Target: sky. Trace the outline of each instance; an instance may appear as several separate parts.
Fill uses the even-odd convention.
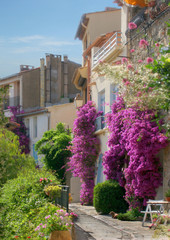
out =
[[[117,7],[117,5],[113,3],[113,0],[0,0],[0,74],[0,78],[2,78],[16,73],[20,71],[20,65],[30,65],[35,67],[35,68],[40,66],[40,58],[45,58],[45,54],[48,53],[59,55],[67,55],[70,60],[81,64],[82,56],[82,47],[80,39],[75,40],[75,36],[82,14],[99,11],[104,11],[106,7]]]

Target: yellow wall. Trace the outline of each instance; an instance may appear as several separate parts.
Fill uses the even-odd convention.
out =
[[[47,108],[50,113],[50,129],[52,129],[56,128],[56,124],[60,122],[67,124],[65,125],[70,127],[68,128],[72,128],[73,126],[74,119],[76,118],[76,109],[74,103],[66,103],[68,104],[56,105],[52,106]]]

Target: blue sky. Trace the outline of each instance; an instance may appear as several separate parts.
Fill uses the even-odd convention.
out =
[[[76,62],[81,63],[81,55],[82,49],[80,40],[74,38],[82,15],[89,12],[102,11],[107,7],[117,7],[117,5],[113,4],[113,0],[4,0],[0,0],[0,6],[1,10],[0,19],[0,78],[19,72],[19,66],[23,64],[26,65],[31,65],[35,67],[39,67],[40,58],[45,57],[45,53],[49,53],[61,55],[68,55],[69,59]]]

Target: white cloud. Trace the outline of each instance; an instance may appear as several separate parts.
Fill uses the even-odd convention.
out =
[[[30,47],[32,46],[28,47],[30,46],[26,47],[14,48],[12,51],[12,53],[17,54],[19,54],[31,52],[37,52],[41,51],[41,49],[36,47]]]
[[[37,41],[45,39],[45,37],[40,35],[32,35],[30,36],[17,37],[11,38],[11,42],[18,43],[16,42],[29,43],[33,41],[35,41],[39,40]]]
[[[45,41],[47,42],[43,42],[42,45],[47,46],[63,46],[76,45],[79,43],[75,42],[69,41],[71,42],[67,41]]]
[[[10,39],[10,42],[14,44],[26,44],[30,46],[34,46],[38,44],[38,46],[51,47],[53,46],[54,47],[71,46],[80,45],[80,43],[73,41],[59,41],[52,37],[45,36],[39,35],[33,35],[29,36],[25,36],[15,37]]]

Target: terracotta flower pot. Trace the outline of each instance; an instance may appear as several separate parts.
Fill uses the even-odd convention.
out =
[[[166,199],[169,203],[170,201],[170,197],[166,197]]]
[[[50,236],[49,240],[72,240],[72,238],[70,232],[71,231],[53,231]]]

